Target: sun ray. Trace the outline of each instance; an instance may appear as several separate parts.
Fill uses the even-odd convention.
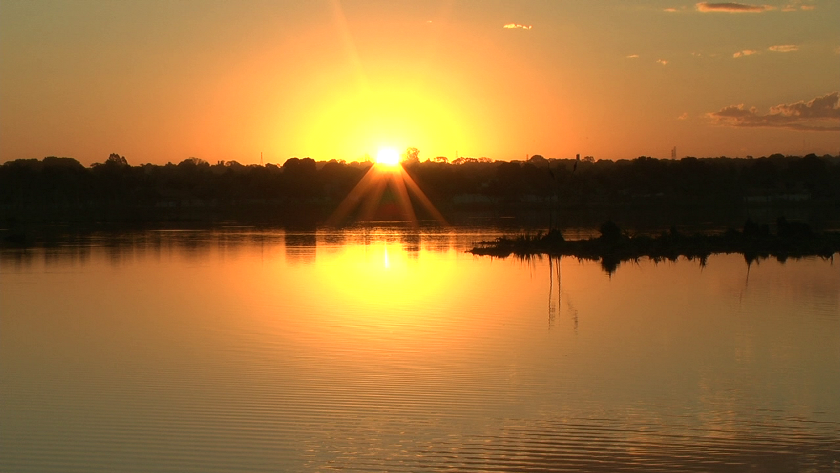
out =
[[[448,227],[448,224],[443,216],[435,207],[425,194],[401,165],[398,170],[402,179],[402,180],[418,199],[423,207],[441,224]]]
[[[416,183],[400,164],[390,165],[385,162],[372,165],[363,177],[339,205],[326,222],[329,226],[338,226],[357,208],[361,206],[357,219],[364,222],[373,220],[382,204],[382,198],[386,189],[390,187],[393,192],[400,218],[415,227],[419,224],[411,199],[410,194],[414,195],[422,207],[436,220],[444,226],[448,226],[446,220]]]
[[[418,223],[414,210],[412,206],[406,185],[400,173],[391,173],[391,182],[396,193],[398,202],[403,218],[414,226],[416,227]],[[402,169],[401,165],[398,169]]]
[[[338,207],[327,220],[327,225],[332,226],[338,226],[360,203],[362,199],[373,184],[375,174],[371,166],[363,177],[345,198]]]
[[[372,219],[386,187],[388,183],[381,172],[377,169],[375,164],[373,171],[375,174],[379,174],[374,180],[372,191],[368,195],[364,202],[360,218],[363,221],[369,221]]]

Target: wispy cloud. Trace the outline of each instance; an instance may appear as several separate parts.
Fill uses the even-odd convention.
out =
[[[514,23],[504,24],[503,27],[505,29],[521,29],[528,30],[532,29],[532,25],[523,25]]]
[[[700,2],[695,5],[697,10],[704,13],[711,12],[744,13],[758,13],[773,10],[774,7],[767,5],[757,5],[737,3],[716,3]]]
[[[794,0],[782,8],[782,12],[793,12],[801,10],[810,11],[815,9],[815,5],[811,4],[802,4],[802,2],[798,0]]]
[[[673,13],[679,11],[675,8],[665,8],[664,11],[666,12]]]
[[[768,113],[762,114],[754,107],[747,108],[742,104],[728,106],[717,112],[706,114],[714,123],[725,126],[746,127],[772,127],[808,131],[840,131],[840,92],[835,91],[824,96],[815,98],[807,102],[803,101],[771,107]]]
[[[743,50],[741,51],[736,52],[733,54],[733,58],[736,58],[748,56],[759,53],[755,50]]]
[[[635,59],[641,57],[637,54],[632,54],[627,56],[626,57],[626,58],[631,59]]]
[[[676,118],[679,120],[683,121],[688,119],[689,117],[689,116],[688,112],[685,112]]]
[[[664,66],[668,64],[669,61],[667,60],[662,59],[658,59],[656,62]]]
[[[796,51],[798,50],[798,46],[794,45],[775,45],[768,48],[770,51],[779,52],[791,52]]]

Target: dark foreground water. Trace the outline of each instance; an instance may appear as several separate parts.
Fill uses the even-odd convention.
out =
[[[341,232],[297,233],[236,229],[103,235],[51,248],[0,251],[0,471],[359,471],[840,471],[840,267],[822,259],[746,264],[740,255],[712,256],[704,269],[694,262],[624,264],[610,277],[596,263],[574,259],[497,260],[463,253],[483,232],[411,232],[384,228]]]

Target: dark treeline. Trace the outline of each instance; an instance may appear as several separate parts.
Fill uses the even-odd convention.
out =
[[[810,155],[803,157],[776,155],[758,158],[685,158],[678,160],[663,160],[647,157],[619,161],[595,160],[545,159],[537,154],[526,161],[509,162],[464,158],[448,164],[444,158],[422,162],[416,159],[405,162],[404,167],[443,214],[464,209],[528,208],[536,209],[589,206],[641,205],[696,205],[735,206],[788,203],[834,207],[840,202],[840,157]],[[192,157],[177,164],[132,166],[124,157],[113,153],[104,163],[85,167],[73,158],[18,159],[0,165],[0,208],[6,218],[51,220],[96,219],[129,220],[204,219],[214,215],[258,218],[262,213],[285,219],[306,215],[319,224],[363,177],[371,163],[317,162],[309,158],[288,160],[282,165],[242,165],[234,161],[211,164]]]

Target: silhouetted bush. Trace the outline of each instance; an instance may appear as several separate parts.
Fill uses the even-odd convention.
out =
[[[600,226],[599,230],[601,234],[600,238],[606,242],[615,242],[621,239],[622,232],[618,225],[611,221],[607,221]]]

